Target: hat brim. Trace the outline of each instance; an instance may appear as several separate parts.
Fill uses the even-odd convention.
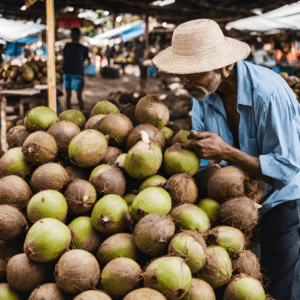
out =
[[[162,71],[166,73],[177,74],[192,74],[211,71],[221,68],[236,62],[243,59],[247,58],[251,50],[248,44],[229,37],[225,37],[224,43],[218,49],[207,51],[205,56],[194,55],[190,55],[186,56],[176,54],[173,49],[172,46],[165,49],[153,58],[152,63],[157,67],[159,71]]]

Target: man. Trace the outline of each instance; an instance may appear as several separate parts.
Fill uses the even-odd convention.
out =
[[[83,65],[86,58],[90,65],[90,59],[88,55],[88,48],[84,46],[79,43],[80,36],[81,34],[80,29],[75,27],[76,28],[72,28],[71,33],[72,42],[66,44],[63,50],[64,62],[65,62],[63,79],[67,95],[67,109],[71,109],[71,98],[72,90],[77,91],[77,97],[81,112],[84,108],[82,96],[82,92],[84,87],[84,67]]]
[[[271,279],[270,290],[275,300],[300,300],[300,262],[299,258],[300,242],[300,171],[300,114],[299,105],[293,92],[281,77],[271,70],[243,61],[250,53],[250,48],[247,44],[224,36],[217,23],[207,18],[184,23],[177,27],[173,34],[171,47],[164,50],[154,57],[153,62],[159,70],[178,75],[191,95],[193,129],[190,133],[191,142],[183,146],[187,148],[192,148],[197,152],[201,159],[210,160],[214,163],[232,164],[255,176],[268,184],[260,212],[262,216],[260,228],[262,256],[261,265]]]

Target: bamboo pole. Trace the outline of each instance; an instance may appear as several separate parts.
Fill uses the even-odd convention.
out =
[[[6,136],[6,108],[7,100],[5,96],[3,94],[1,97],[1,148],[4,153],[6,153],[8,150]]]
[[[46,0],[46,5],[47,27],[47,56],[48,78],[48,107],[57,112],[56,89],[56,81],[55,58],[55,50],[54,46],[55,38],[55,25],[54,4],[54,0]]]

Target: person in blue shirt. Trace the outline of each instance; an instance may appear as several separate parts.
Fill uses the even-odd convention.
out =
[[[181,24],[174,31],[172,38],[172,45],[154,57],[153,62],[159,70],[179,76],[190,95],[192,103],[192,119],[193,129],[190,133],[191,142],[182,146],[194,149],[202,160],[200,164],[219,163],[222,167],[229,164],[234,165],[264,181],[267,185],[261,209],[260,235],[261,251],[261,265],[271,279],[270,292],[276,300],[300,300],[300,146],[300,107],[295,95],[283,78],[271,70],[245,61],[250,52],[250,47],[245,43],[224,36],[218,24],[209,19],[198,19]]]

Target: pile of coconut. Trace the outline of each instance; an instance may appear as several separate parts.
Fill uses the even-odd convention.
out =
[[[200,159],[194,151],[182,148],[180,144],[188,141],[187,131],[179,131],[174,137],[172,130],[167,127],[169,120],[169,109],[154,95],[145,95],[137,104],[135,114],[138,124],[134,127],[131,120],[119,111],[115,105],[107,101],[101,101],[95,105],[88,121],[79,110],[66,110],[58,116],[48,107],[36,107],[27,114],[22,125],[13,126],[8,132],[9,149],[0,159],[0,296],[2,300],[14,299],[45,300],[106,300],[113,299],[136,300],[147,299],[152,300],[215,300],[220,289],[224,289],[224,300],[255,299],[260,300],[269,299],[263,285],[263,279],[258,258],[250,249],[250,238],[259,222],[258,204],[263,194],[263,188],[259,182],[234,166],[199,168]]]

